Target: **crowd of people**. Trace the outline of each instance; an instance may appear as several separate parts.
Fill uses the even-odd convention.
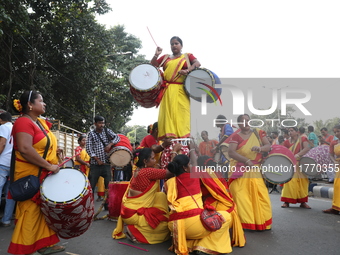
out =
[[[303,128],[291,127],[280,132],[274,131],[269,135],[263,130],[249,127],[250,116],[244,113],[237,118],[238,127],[231,126],[224,115],[216,116],[220,123],[216,125],[220,130],[218,140],[211,140],[206,129],[201,132],[202,142],[197,145],[190,137],[190,101],[183,85],[185,78],[196,68],[200,67],[200,63],[192,53],[182,53],[183,41],[177,35],[170,40],[172,54],[161,55],[162,49],[158,46],[150,63],[158,68],[163,68],[163,81],[161,95],[159,99],[160,107],[158,121],[148,127],[148,134],[140,143],[130,144],[128,150],[132,157],[123,172],[120,167],[112,175],[112,163],[110,157],[113,148],[122,142],[121,136],[105,126],[105,118],[101,116],[94,116],[94,129],[87,134],[80,135],[78,139],[79,146],[75,150],[75,170],[79,170],[89,181],[89,189],[93,199],[95,189],[98,193],[99,202],[110,189],[110,182],[124,179],[129,182],[120,203],[121,208],[116,227],[111,234],[114,239],[129,238],[132,242],[151,244],[161,243],[171,238],[173,243],[169,249],[177,254],[221,254],[230,253],[233,247],[243,247],[246,243],[244,230],[257,231],[271,230],[273,224],[271,204],[267,187],[261,173],[261,165],[274,145],[284,146],[292,152],[297,162],[313,148],[320,146],[327,146],[332,164],[338,164],[340,160],[340,125],[334,127],[334,138],[325,127],[320,130],[322,135],[317,137],[312,126],[308,126],[308,136]],[[4,191],[6,198],[6,205],[1,222],[1,226],[9,226],[15,209],[15,226],[8,252],[12,254],[51,254],[65,250],[64,246],[58,245],[59,239],[58,232],[54,231],[40,209],[42,202],[40,191],[31,197],[21,201],[14,201],[9,186],[27,176],[37,176],[41,184],[47,176],[60,172],[61,157],[56,138],[51,131],[51,123],[41,117],[45,112],[46,105],[40,92],[31,90],[23,93],[19,100],[15,100],[14,106],[21,115],[12,126],[12,117],[8,112],[0,114],[0,192]],[[296,163],[296,171],[292,179],[283,185],[281,199],[283,208],[299,203],[302,208],[311,209],[308,203],[308,177],[298,169],[300,164]],[[334,182],[334,193],[332,207],[322,211],[329,214],[340,214],[339,171],[334,178],[329,170],[329,182]],[[204,219],[206,213],[213,215],[215,229],[212,229]],[[225,173],[213,171],[218,166],[225,166],[236,170]],[[208,169],[193,178],[193,169],[198,166]],[[243,171],[244,167],[250,171]],[[86,205],[93,206],[93,202]]]

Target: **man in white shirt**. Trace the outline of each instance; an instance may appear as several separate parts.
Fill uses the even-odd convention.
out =
[[[13,143],[12,134],[11,136],[12,130],[12,121],[11,123],[12,118],[11,113],[5,112],[0,114],[0,125],[1,123],[0,130],[0,195],[5,186],[4,193],[6,197],[6,204],[5,208],[4,215],[1,220],[0,225],[7,227],[11,225],[11,220],[13,213],[15,205],[15,201],[7,198],[8,189],[10,184],[9,180],[11,160],[12,155]],[[1,199],[0,202],[1,204]]]

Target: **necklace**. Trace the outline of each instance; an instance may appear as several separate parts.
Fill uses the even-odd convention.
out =
[[[26,114],[23,114],[30,119],[33,123],[39,127],[38,123],[36,122],[39,120],[34,121],[32,117],[30,115]]]

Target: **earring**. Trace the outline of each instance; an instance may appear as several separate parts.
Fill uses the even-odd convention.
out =
[[[32,108],[31,105],[29,109],[31,112]]]

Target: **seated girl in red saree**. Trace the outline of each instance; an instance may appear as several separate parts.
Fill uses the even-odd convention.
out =
[[[121,214],[118,219],[117,225],[113,232],[112,237],[115,239],[119,239],[127,237],[134,242],[152,244],[160,243],[168,240],[170,233],[167,225],[168,223],[168,207],[165,194],[160,192],[159,179],[166,179],[173,176],[168,170],[152,168],[156,162],[154,153],[151,148],[145,148],[134,152],[134,154],[139,158],[136,164],[137,168],[134,173],[129,186],[123,197],[122,202]],[[124,222],[126,225],[126,235],[123,232],[123,228]]]

